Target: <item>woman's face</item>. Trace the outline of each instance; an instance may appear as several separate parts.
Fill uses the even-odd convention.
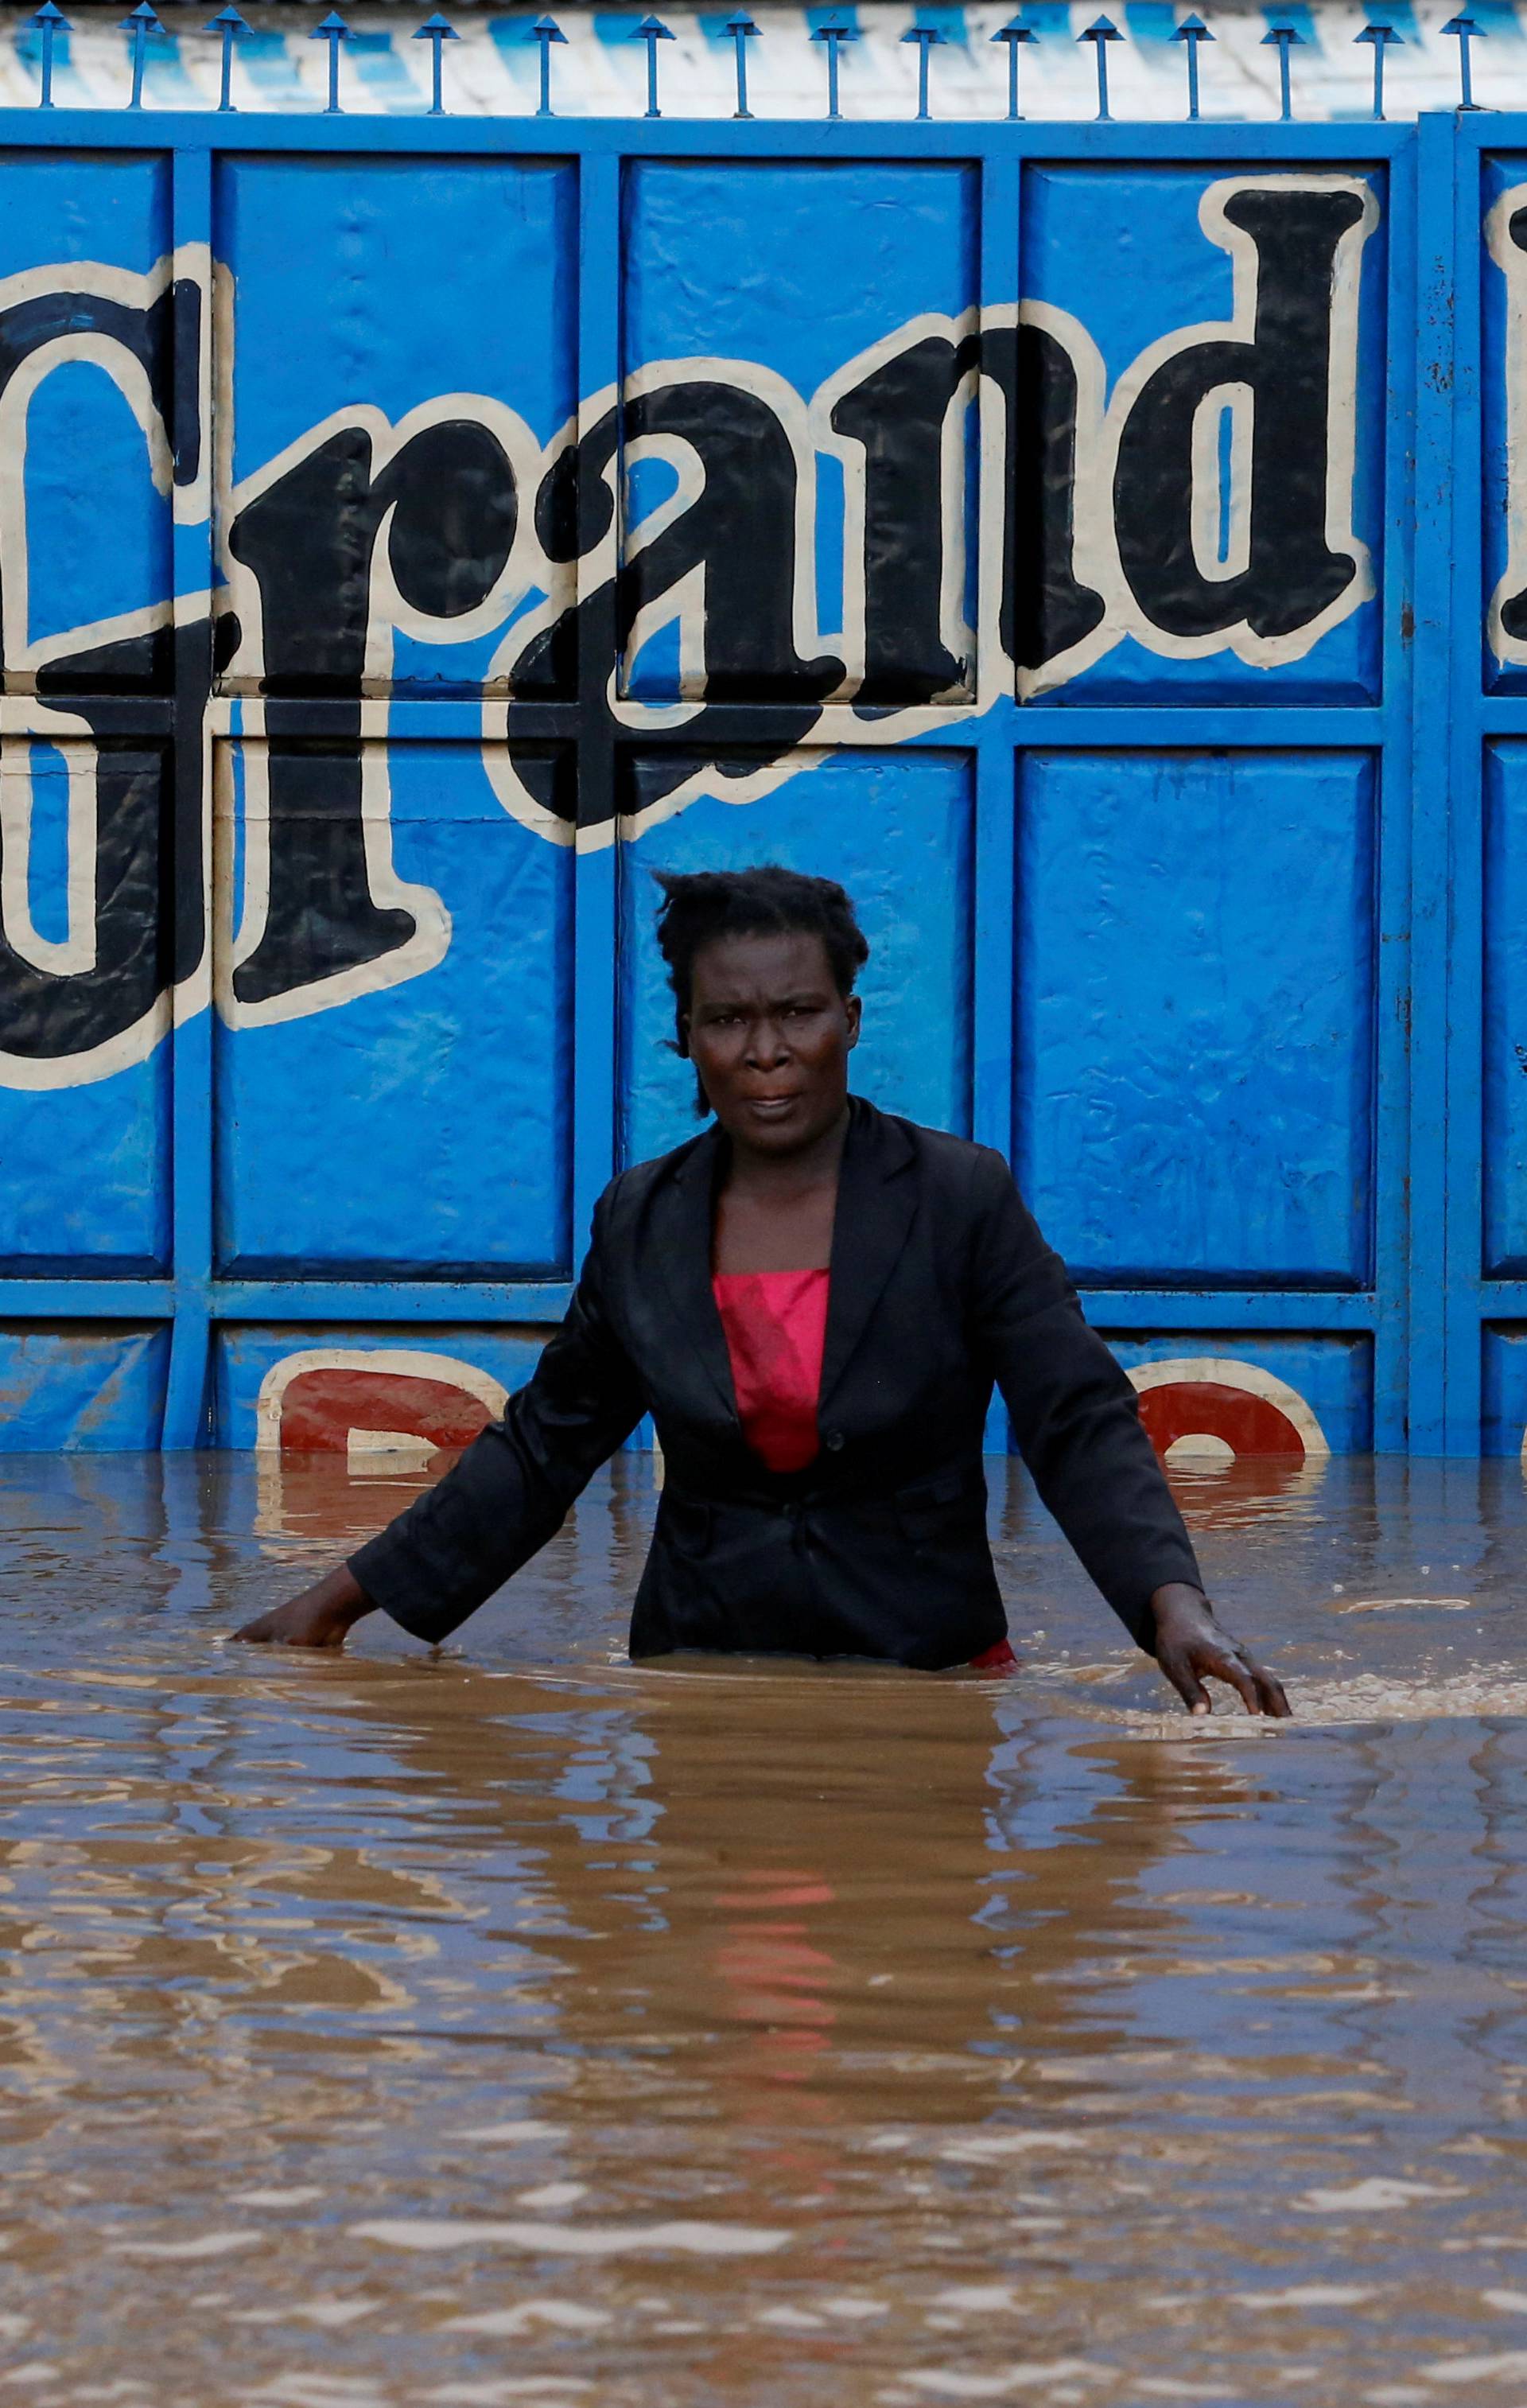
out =
[[[738,1146],[780,1156],[802,1150],[832,1130],[847,1107],[849,1054],[859,1039],[860,999],[839,995],[822,939],[814,934],[731,935],[700,950],[692,966],[691,1005],[684,1025],[688,1047],[716,1116]]]

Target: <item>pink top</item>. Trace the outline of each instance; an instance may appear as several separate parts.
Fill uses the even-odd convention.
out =
[[[811,1463],[820,1449],[817,1418],[828,1308],[830,1271],[821,1269],[717,1274],[711,1283],[728,1345],[739,1416],[747,1441],[772,1472],[794,1472]]]

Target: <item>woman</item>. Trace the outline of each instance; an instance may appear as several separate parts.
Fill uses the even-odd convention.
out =
[[[529,1383],[441,1482],[335,1572],[235,1634],[240,1640],[335,1647],[359,1617],[379,1607],[422,1641],[439,1642],[550,1539],[591,1476],[650,1412],[664,1453],[665,1481],[630,1632],[634,1657],[680,1649],[888,1658],[921,1670],[1013,1661],[986,1534],[981,1437],[994,1380],[1042,1498],[1110,1605],[1197,1713],[1210,1711],[1205,1677],[1229,1683],[1252,1713],[1288,1714],[1282,1687],[1214,1621],[1189,1541],[1117,1362],[1085,1323],[1061,1261],[1044,1243],[999,1154],[889,1115],[848,1094],[848,1065],[862,1022],[854,980],[869,951],[841,886],[777,867],[664,878],[659,936],[676,999],[677,1051],[694,1064],[709,1130],[668,1155],[623,1172],[600,1197],[578,1291]]]

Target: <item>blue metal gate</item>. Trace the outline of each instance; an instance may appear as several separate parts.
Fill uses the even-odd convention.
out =
[[[695,1125],[652,941],[650,870],[777,858],[846,881],[872,941],[860,1085],[880,1103],[1000,1145],[1148,1398],[1155,1432],[1277,1450],[1520,1447],[1527,1414],[1527,952],[1512,942],[1527,831],[1527,502],[1506,491],[1527,294],[1527,128],[1494,117],[1323,127],[295,121],[76,114],[0,127],[0,1446],[392,1445],[462,1436],[526,1369],[566,1298],[593,1197],[615,1165],[673,1144]]]
[[[1521,338],[1527,228],[1527,120],[1483,114],[1420,124],[1420,162],[1433,255],[1422,263],[1422,310],[1435,346],[1435,372],[1421,394],[1420,452],[1434,466],[1421,484],[1416,576],[1427,605],[1418,627],[1418,683],[1439,696],[1439,709],[1418,711],[1416,943],[1430,1008],[1416,1027],[1417,1111],[1447,1140],[1417,1158],[1416,1223],[1442,1259],[1426,1283],[1418,1260],[1415,1318],[1424,1344],[1440,1358],[1434,1377],[1444,1403],[1430,1430],[1452,1452],[1518,1453],[1527,1426],[1527,1008],[1522,926],[1527,681],[1523,668],[1522,442],[1527,371]]]

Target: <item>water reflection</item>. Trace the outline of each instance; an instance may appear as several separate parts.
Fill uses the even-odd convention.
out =
[[[1294,1458],[1282,1455],[1263,1457],[1237,1456],[1225,1461],[1192,1457],[1173,1463],[1171,1476],[1175,1494],[1194,1539],[1212,1532],[1247,1530],[1263,1523],[1286,1523],[1303,1509],[1317,1515],[1331,1458],[1325,1455]]]
[[[315,1459],[273,1480],[248,1460],[73,1458],[0,1464],[7,1813],[0,1885],[9,2159],[0,2330],[19,2398],[210,2402],[628,2402],[1025,2401],[1424,2401],[1513,2380],[1477,2371],[1527,2346],[1527,2214],[1520,2208],[1523,1741],[1527,1671],[1511,1612],[1526,1509],[1517,1467],[1333,1462],[1303,1483],[1284,1464],[1178,1477],[1224,1612],[1290,1672],[1299,1725],[1191,1727],[1127,1648],[1006,1467],[995,1466],[994,1527],[1023,1670],[1016,1680],[721,1663],[631,1667],[621,1640],[652,1502],[646,1466],[618,1466],[540,1563],[437,1660],[370,1624],[343,1660],[247,1656],[221,1635],[391,1512],[409,1487]],[[1348,1614],[1345,1602],[1436,1591],[1470,1607]]]

